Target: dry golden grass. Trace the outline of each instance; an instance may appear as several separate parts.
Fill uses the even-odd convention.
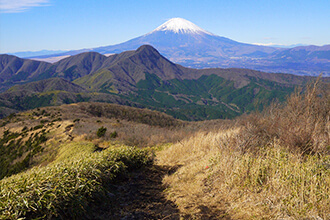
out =
[[[228,138],[238,131],[236,128],[232,130],[206,133],[204,132],[198,132],[193,137],[187,138],[157,153],[156,163],[160,165],[167,165],[177,167],[178,169],[174,174],[166,176],[164,179],[164,184],[168,186],[168,198],[174,200],[179,207],[180,211],[189,214],[197,214],[201,211],[198,207],[205,205],[209,207],[216,207],[221,211],[223,205],[216,204],[220,201],[214,201],[210,195],[210,192],[204,191],[207,190],[205,185],[208,177],[211,173],[212,168],[210,162],[220,151],[220,141]]]
[[[165,177],[164,182],[168,187],[167,194],[169,199],[174,200],[182,212],[197,215],[201,212],[201,206],[207,206],[215,213],[223,217],[227,215],[234,219],[271,219],[290,218],[295,219],[320,217],[324,219],[330,218],[330,156],[316,156],[302,157],[298,154],[292,153],[274,142],[257,154],[251,153],[243,153],[238,148],[234,148],[230,145],[235,142],[240,128],[212,133],[198,133],[194,137],[181,141],[158,153],[157,162],[160,165],[178,166],[178,170],[173,174]]]
[[[305,90],[298,89],[289,97],[284,105],[274,104],[261,113],[255,113],[241,119],[240,122],[245,128],[241,135],[246,140],[242,147],[249,150],[253,149],[257,150],[261,147],[265,146],[270,141],[277,139],[282,146],[302,154],[326,153],[330,153],[330,84],[320,84],[319,77],[314,84],[309,84]]]
[[[157,158],[156,162],[160,165],[169,165],[178,168],[176,172],[165,177],[164,182],[168,187],[166,192],[169,199],[174,201],[182,213],[193,214],[198,220],[202,215],[204,206],[208,207],[209,216],[204,213],[203,217],[210,217],[241,219],[330,219],[330,143],[329,139],[330,125],[330,101],[329,90],[326,85],[324,90],[320,90],[316,83],[308,87],[304,93],[298,91],[288,98],[286,105],[282,106],[274,105],[262,113],[257,113],[238,119],[236,125],[231,128],[214,129],[210,132],[202,131],[197,132],[183,140],[176,143],[157,153]]]

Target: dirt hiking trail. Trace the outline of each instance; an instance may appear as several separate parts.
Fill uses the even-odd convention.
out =
[[[162,180],[165,175],[170,175],[176,172],[177,167],[162,166],[156,165],[152,165],[152,166],[144,168],[131,172],[124,178],[114,184],[110,185],[111,193],[108,195],[111,199],[111,204],[100,212],[97,217],[95,216],[91,217],[91,219],[102,219],[135,220],[146,219],[169,220],[192,219],[219,219],[218,215],[206,206],[200,207],[200,214],[192,216],[188,214],[181,213],[175,203],[167,199],[164,190],[167,188],[163,185]]]

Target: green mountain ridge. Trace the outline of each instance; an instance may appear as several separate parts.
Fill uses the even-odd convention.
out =
[[[90,101],[115,103],[138,107],[144,107],[165,112],[177,118],[188,120],[198,120],[222,118],[232,118],[241,114],[255,110],[260,110],[274,100],[283,101],[287,95],[291,93],[296,86],[301,86],[314,78],[284,74],[275,74],[245,69],[191,69],[172,63],[151,46],[145,45],[134,51],[129,51],[107,57],[94,52],[79,54],[62,60],[54,64],[44,72],[24,79],[7,91],[0,94],[1,117],[5,116],[15,111],[20,111],[42,106],[65,104]],[[15,82],[9,80],[3,81],[2,85]],[[323,81],[328,82],[330,78],[323,78]]]

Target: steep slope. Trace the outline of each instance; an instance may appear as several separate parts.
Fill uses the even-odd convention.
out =
[[[69,103],[73,101],[87,101],[88,99],[82,95],[85,90],[81,87],[63,79],[55,78],[50,78],[52,79],[47,79],[29,83],[22,85],[18,85],[14,86],[7,91],[0,94],[0,99],[1,115],[5,116],[9,109],[20,110],[20,111],[33,108],[52,105],[57,105],[65,103]]]
[[[199,27],[191,22],[181,18],[172,18],[152,31],[144,35],[120,44],[116,45],[94,48],[88,50],[91,51],[95,51],[102,54],[111,53],[117,53],[129,50],[135,50],[143,44],[147,44],[151,45],[161,52],[164,56],[169,57],[172,61],[177,62],[177,59],[182,60],[189,59],[189,57],[193,58],[196,56],[199,58],[215,57],[222,58],[228,58],[233,56],[250,55],[254,53],[263,53],[268,54],[282,49],[263,46],[254,45],[242,43],[223,37],[215,35]],[[78,50],[76,51],[70,51],[62,54],[65,55],[74,55],[82,52],[84,50]]]
[[[19,57],[3,54],[5,55],[0,55],[0,91],[2,91],[9,86],[18,83],[24,82],[35,79],[39,77],[44,73],[48,71],[52,66],[52,64],[44,62],[18,58]]]
[[[69,57],[59,61],[54,64],[56,73],[55,76],[60,77],[62,77],[69,80],[73,80],[84,76],[96,71],[100,68],[107,57],[98,53],[93,52],[90,52],[86,53],[82,53],[75,56]]]
[[[64,91],[72,93],[76,93],[85,92],[85,89],[77,85],[63,79],[59,78],[50,78],[52,79],[48,79],[30,83],[28,84],[21,85],[17,85],[8,90],[8,92],[23,91],[28,92],[41,93],[53,91]]]
[[[22,85],[18,85],[14,86],[7,91],[0,94],[0,119],[12,113],[44,106],[50,106],[81,102],[90,101],[99,101],[139,107],[141,106],[111,94],[97,93],[91,93],[80,86],[66,80],[58,78],[50,78],[52,79],[47,79],[29,83]]]
[[[149,45],[143,45],[135,51],[129,51],[107,58],[99,71],[76,80],[75,83],[84,86],[93,90],[97,90],[104,88],[106,92],[108,88],[112,88],[107,91],[117,91],[120,93],[127,93],[135,90],[136,83],[144,79],[146,73],[154,74],[164,80],[173,79],[175,78],[180,79],[183,74],[182,68],[166,59],[166,58],[159,54],[159,52]]]
[[[310,47],[299,47],[291,49],[276,48],[242,43],[223,37],[218,36],[206,31],[192,23],[181,18],[173,18],[152,31],[144,35],[117,45],[90,49],[103,54],[110,53],[117,53],[126,50],[130,50],[138,48],[142,44],[149,44],[153,46],[172,61],[185,66],[197,68],[214,67],[231,67],[248,68],[265,71],[304,74],[312,74],[317,75],[321,73],[325,75],[330,74],[329,70],[330,60],[330,50],[328,46],[318,47],[317,53],[309,53]],[[305,51],[308,53],[296,52],[293,51]],[[286,55],[291,53],[291,57]]]

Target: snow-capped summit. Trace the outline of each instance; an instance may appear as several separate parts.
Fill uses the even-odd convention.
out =
[[[150,45],[171,61],[189,67],[202,68],[219,67],[228,68],[232,67],[241,68],[248,68],[266,71],[293,73],[299,73],[308,66],[312,66],[304,73],[319,74],[320,69],[327,76],[329,76],[329,65],[322,59],[313,54],[308,53],[303,57],[301,50],[305,48],[285,49],[242,43],[220,36],[213,34],[182,18],[172,18],[152,31],[143,35],[119,44],[87,49],[72,51],[60,54],[56,54],[55,58],[70,55],[86,52],[86,50],[106,54],[118,53],[129,50],[135,50],[143,45]],[[328,55],[329,49],[323,47],[319,49]],[[312,48],[307,51],[317,50]],[[295,63],[291,63],[294,58]]]
[[[203,34],[213,35],[213,34],[199,27],[193,23],[189,21],[182,18],[172,18],[154,30],[155,31],[149,32],[151,33],[159,31],[171,31],[175,33],[194,34],[198,34],[205,33]]]

